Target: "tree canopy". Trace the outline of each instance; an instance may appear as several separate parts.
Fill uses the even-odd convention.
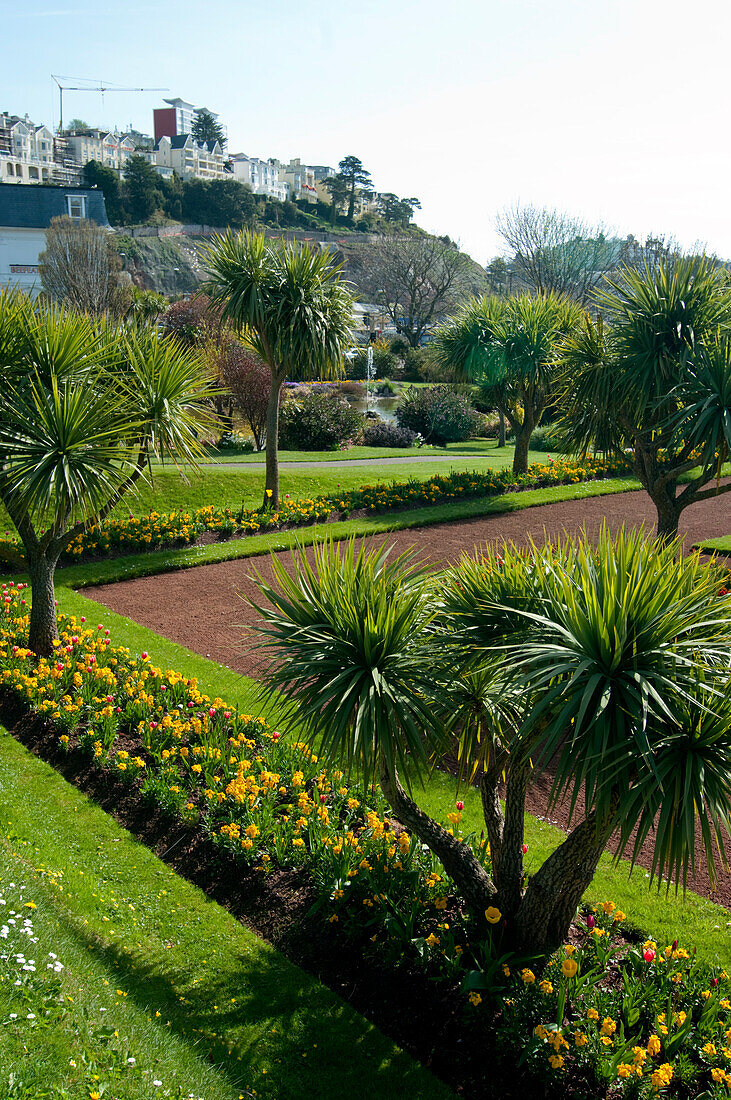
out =
[[[562,943],[611,833],[619,830],[620,850],[635,858],[647,837],[654,837],[653,876],[666,875],[683,884],[695,866],[697,819],[711,878],[720,859],[731,806],[731,698],[726,685],[731,649],[731,595],[718,595],[721,572],[646,539],[641,531],[610,536],[605,530],[596,546],[583,539],[545,547],[482,549],[438,577],[430,577],[408,555],[392,559],[386,550],[331,543],[317,545],[312,558],[297,552],[290,569],[275,560],[273,584],[261,583],[260,632],[277,655],[267,675],[300,730],[317,737],[321,756],[380,784],[396,818],[436,854],[480,929],[495,913],[504,923],[504,942],[519,952],[545,957]],[[489,849],[470,847],[422,811],[408,791],[453,744],[457,738],[462,777],[479,778]],[[528,880],[524,871],[523,828],[528,780],[549,768],[552,801],[566,794],[572,804],[572,831]],[[506,781],[504,806],[499,797],[501,780]]]
[[[593,448],[631,456],[635,472],[657,509],[659,535],[674,538],[682,511],[691,504],[731,491],[731,485],[718,482],[722,466],[731,452],[731,293],[726,276],[713,260],[703,256],[684,257],[675,255],[653,266],[625,267],[594,297],[601,315],[596,322],[587,317],[582,327],[569,338],[563,352],[562,428],[566,447],[583,452]]]
[[[341,372],[344,352],[351,340],[354,301],[341,278],[341,270],[328,251],[315,250],[304,244],[265,239],[263,235],[227,232],[225,236],[216,237],[207,254],[207,290],[214,302],[221,306],[223,319],[243,335],[271,371],[271,386],[266,425],[266,482],[264,507],[278,508],[279,504],[278,433],[280,393],[287,376],[300,379],[334,377]]]
[[[202,453],[197,435],[209,422],[207,407],[213,389],[207,367],[194,355],[149,327],[119,326],[66,309],[35,303],[20,293],[5,290],[0,293],[0,363],[4,384],[4,398],[0,412],[0,497],[22,541],[25,557],[2,551],[15,567],[24,566],[29,572],[33,594],[29,645],[37,654],[48,655],[58,634],[54,601],[53,575],[59,556],[89,525],[100,525],[143,475],[151,457],[195,464]]]
[[[226,144],[225,132],[221,124],[217,122],[215,116],[207,108],[199,108],[195,112],[190,135],[199,143],[218,142],[223,150]]]

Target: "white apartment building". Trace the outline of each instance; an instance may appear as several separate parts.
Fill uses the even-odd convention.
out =
[[[287,166],[276,162],[280,176],[287,185],[289,197],[297,201],[305,201],[311,204],[316,204],[318,198],[316,188],[315,169],[302,164],[300,158],[292,158]]]
[[[199,107],[178,97],[164,100],[168,107],[155,109],[153,113],[154,134],[156,143],[162,136],[175,137],[191,133],[198,111],[206,111],[212,116],[214,120],[218,121],[220,115],[204,107]],[[225,142],[227,134],[226,126],[219,122],[223,133]]]
[[[234,178],[250,187],[253,192],[258,195],[264,195],[284,202],[288,196],[287,184],[280,177],[280,172],[276,164],[254,157],[250,157],[242,152],[231,157]]]
[[[83,166],[93,159],[123,175],[128,159],[135,153],[135,144],[131,137],[121,134],[95,129],[90,129],[67,134],[65,138],[67,147],[76,162]]]
[[[0,183],[23,183],[28,184],[53,182],[56,168],[54,157],[54,136],[46,126],[36,126],[27,115],[23,119],[3,112],[0,116]]]
[[[230,173],[225,170],[226,159],[218,142],[197,143],[188,133],[171,137],[163,135],[150,153],[144,154],[162,177],[169,177],[174,172],[182,179],[200,178],[216,180],[230,178]]]

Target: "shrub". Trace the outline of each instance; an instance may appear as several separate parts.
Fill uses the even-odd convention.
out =
[[[280,446],[286,450],[336,450],[352,440],[362,426],[364,419],[341,394],[330,392],[310,391],[295,399],[291,399],[282,406],[280,417]]]
[[[253,442],[249,439],[234,431],[224,431],[221,436],[217,444],[219,450],[239,452],[248,454],[253,452],[255,448]]]
[[[445,386],[432,386],[420,389],[410,389],[405,392],[396,411],[396,415],[399,425],[421,435],[427,443],[441,445],[466,439],[471,433],[474,422],[474,411],[465,395]]]
[[[269,367],[257,354],[234,337],[228,336],[221,340],[214,356],[214,366],[223,384],[228,390],[235,406],[251,430],[256,450],[263,450],[266,438],[266,420],[271,388],[271,373]]]
[[[542,452],[560,451],[559,440],[554,425],[544,425],[535,429],[531,436],[529,446],[531,450]]]
[[[412,447],[417,439],[416,433],[407,428],[400,425],[382,420],[378,420],[368,423],[362,433],[363,445],[377,447]]]

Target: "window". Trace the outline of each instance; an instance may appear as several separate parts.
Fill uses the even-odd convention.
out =
[[[73,219],[78,220],[86,217],[85,209],[86,197],[77,195],[67,195],[67,202],[68,215]]]
[[[38,168],[33,166],[29,166],[28,172],[29,178],[39,180],[39,172]]]
[[[12,164],[8,162],[7,165],[7,175],[12,176],[14,173],[13,166]]]

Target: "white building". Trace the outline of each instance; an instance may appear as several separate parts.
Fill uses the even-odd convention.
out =
[[[153,113],[154,135],[156,143],[164,136],[173,137],[180,136],[191,133],[198,111],[206,111],[214,120],[218,121],[220,115],[204,107],[198,107],[180,98],[164,99],[168,107],[155,109]],[[223,124],[219,123],[224,136],[224,144],[227,133],[226,128]]]
[[[54,136],[46,126],[36,126],[27,115],[23,118],[3,113],[0,117],[0,183],[53,183],[56,172],[54,156]]]
[[[302,164],[300,158],[292,158],[287,166],[276,162],[280,177],[287,185],[289,197],[295,201],[303,201],[316,205],[318,198],[316,188],[315,169]]]
[[[67,148],[77,163],[83,166],[93,159],[122,175],[129,159],[135,152],[135,144],[132,138],[126,135],[94,129],[65,134]]]
[[[264,195],[284,202],[288,196],[287,184],[281,179],[279,169],[274,163],[249,156],[243,153],[238,153],[231,157],[234,178],[249,186],[256,195]]]
[[[28,293],[37,293],[40,289],[39,255],[46,248],[46,232],[53,217],[66,216],[79,221],[88,219],[105,228],[109,225],[102,191],[98,189],[39,185],[35,187],[22,187],[19,180],[18,184],[0,187],[0,288],[11,285],[17,286]]]
[[[222,179],[231,178],[231,174],[225,170],[226,159],[219,143],[215,142],[198,143],[187,133],[172,137],[162,136],[150,153],[145,154],[161,176],[168,177],[174,172],[182,179],[200,178],[205,179]]]

